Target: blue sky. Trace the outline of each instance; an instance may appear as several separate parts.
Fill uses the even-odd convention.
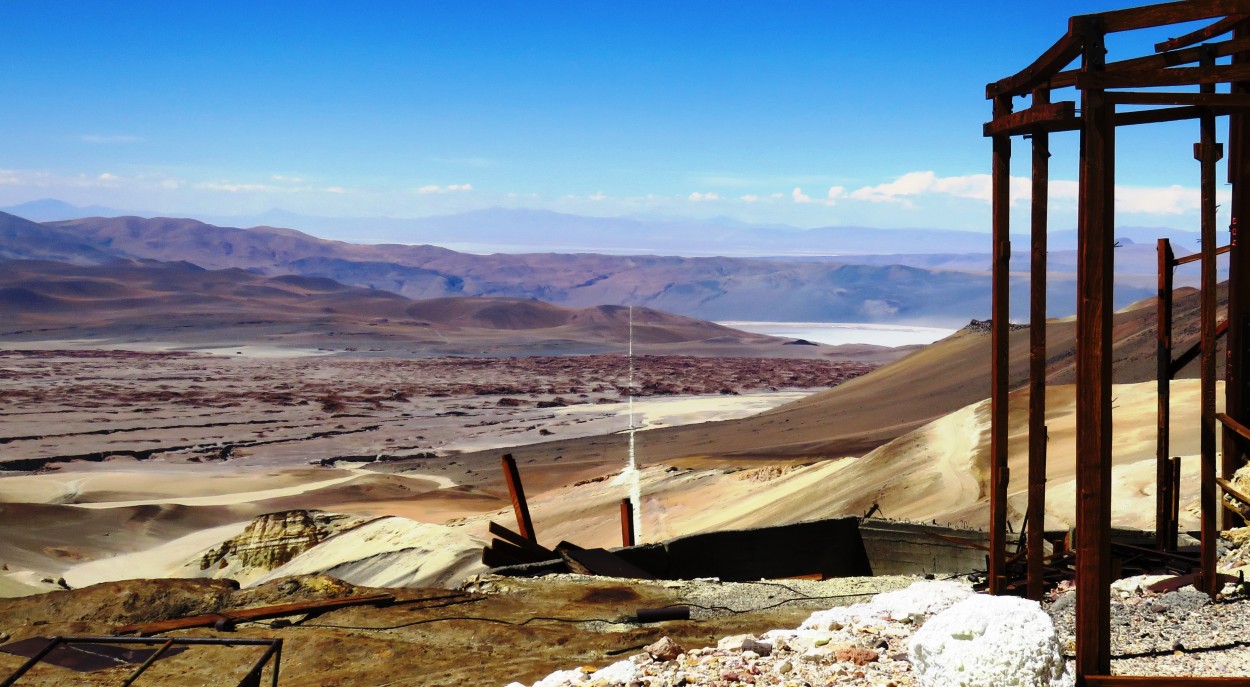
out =
[[[804,226],[850,225],[987,230],[989,147],[980,130],[989,113],[984,84],[1020,69],[1058,38],[1071,14],[1123,7],[1125,2],[670,2],[207,2],[46,2],[0,2],[6,37],[0,44],[0,206],[41,198],[173,214],[246,214],[277,208],[313,215],[418,217],[496,206],[534,207],[590,215],[724,216],[746,221]],[[1120,155],[1121,223],[1189,228],[1196,223],[1197,166],[1190,153],[1197,125],[1167,125],[1123,133]],[[1065,230],[1073,224],[1076,135],[1068,133],[1054,155],[1054,227]],[[1156,33],[1126,47],[1111,58],[1147,53]],[[1021,143],[1014,174],[1027,176],[1027,153]]]

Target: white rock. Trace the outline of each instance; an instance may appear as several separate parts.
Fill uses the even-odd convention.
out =
[[[595,681],[602,680],[612,684],[626,685],[636,680],[639,675],[638,666],[629,660],[622,660],[605,667],[593,673],[591,679]]]
[[[918,630],[910,643],[909,654],[920,687],[1069,687],[1075,683],[1072,675],[1067,673],[1052,620],[1036,602],[1015,598],[977,595],[965,599],[933,617]]]
[[[887,620],[908,622],[917,621],[937,613],[974,594],[969,583],[958,581],[948,581],[927,580],[917,582],[906,588],[877,595],[872,601],[813,613],[798,629],[836,630],[846,626],[859,626],[871,621]]]
[[[533,684],[532,687],[568,687],[582,683],[586,675],[581,669],[572,669],[553,672],[544,678]]]

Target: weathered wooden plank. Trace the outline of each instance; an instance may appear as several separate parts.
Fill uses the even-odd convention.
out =
[[[502,465],[518,524],[519,534],[537,545],[537,540],[516,462],[511,454],[505,454],[502,459]]]
[[[1100,21],[1104,31],[1111,33],[1195,21],[1199,21],[1229,15],[1250,13],[1250,0],[1183,0],[1175,2],[1165,3],[1105,12],[1077,17],[1073,19],[1095,18]]]
[[[1183,353],[1174,360],[1171,365],[1170,375],[1173,379],[1186,366],[1201,355],[1202,349],[1202,341],[1199,340]],[[1215,335],[1217,339],[1224,335],[1227,331],[1227,320],[1217,325]]]
[[[1190,255],[1174,259],[1173,264],[1178,266],[1202,260],[1203,256],[1203,252],[1198,252]],[[1216,248],[1215,255],[1219,255],[1230,252],[1231,245],[1227,245]]]
[[[1076,87],[1083,89],[1106,89],[1181,86],[1223,83],[1250,79],[1250,65],[1213,65],[1206,66],[1108,72],[1089,72],[1078,74],[1076,78]]]
[[[1081,107],[1085,125],[1081,142],[1078,217],[1078,265],[1076,345],[1077,430],[1076,507],[1076,668],[1078,675],[1105,674],[1110,671],[1110,607],[1111,557],[1107,549],[1110,541],[1112,420],[1111,413],[1112,327],[1114,232],[1115,109],[1097,87],[1083,90]],[[1082,66],[1086,75],[1100,73],[1106,57],[1103,35],[1095,30],[1087,36]]]
[[[1111,72],[1159,69],[1197,63],[1207,54],[1213,53],[1218,58],[1243,53],[1250,49],[1250,39],[1236,37],[1235,39],[1159,54],[1127,59],[1106,64],[1105,71]],[[1053,89],[1075,86],[1080,70],[1073,69],[1061,72],[1053,77],[1048,84]]]
[[[1239,436],[1246,440],[1250,440],[1250,428],[1225,413],[1218,413],[1216,417],[1224,426]]]
[[[998,135],[1013,135],[1031,132],[1036,129],[1045,129],[1049,124],[1059,128],[1069,128],[1073,126],[1076,115],[1075,101],[1063,101],[1055,103],[1036,103],[1030,108],[1005,115],[985,124],[983,128],[983,135],[987,137]]]
[[[1137,92],[1133,91],[1127,92],[1122,91],[1107,93],[1108,101],[1117,104],[1140,105],[1165,105],[1194,106],[1207,108],[1214,107],[1224,109],[1245,108],[1250,107],[1250,94],[1212,93]]]
[[[277,605],[227,611],[145,623],[126,625],[115,628],[115,632],[121,635],[135,633],[142,635],[148,635],[190,628],[211,626],[223,619],[234,621],[247,621],[310,613],[319,613],[346,607],[376,604],[386,604],[395,601],[395,596],[388,594],[376,594],[315,601],[306,601]]]
[[[1170,471],[1170,383],[1173,377],[1172,368],[1172,340],[1171,333],[1173,312],[1174,254],[1168,238],[1160,238],[1157,242],[1157,267],[1158,291],[1156,352],[1157,370],[1156,503],[1156,546],[1161,550],[1169,548],[1170,535],[1175,529],[1175,523],[1170,522],[1172,496],[1171,492],[1172,482]]]
[[[1081,37],[1069,31],[1026,68],[1016,74],[987,85],[986,90],[986,99],[993,99],[1000,96],[1014,96],[1028,93],[1046,82],[1080,55],[1083,43]]]
[[[1191,46],[1230,32],[1237,24],[1246,19],[1246,15],[1240,14],[1225,17],[1209,25],[1184,35],[1166,40],[1155,45],[1156,52],[1167,52]]]
[[[1028,430],[1028,488],[1026,528],[1027,574],[1027,597],[1040,602],[1044,590],[1043,545],[1046,492],[1047,430],[1045,423],[1046,393],[1046,344],[1047,220],[1049,177],[1049,134],[1043,131],[1034,133],[1032,141],[1032,171],[1030,285],[1030,332]],[[1039,89],[1033,95],[1034,107],[1049,100],[1049,91]]]
[[[1010,317],[1010,170],[1011,140],[1006,134],[993,137],[992,184],[992,235],[993,247],[991,325],[991,343],[992,351],[991,374],[990,522],[989,589],[990,594],[1000,594],[1006,591],[1005,559],[1006,539],[1008,436],[1009,325]],[[1012,104],[1010,96],[1001,96],[994,99],[995,120],[1000,120],[1010,113]]]
[[[487,527],[490,534],[518,547],[541,560],[551,560],[558,557],[554,551],[536,544],[517,533],[500,524],[491,521]]]

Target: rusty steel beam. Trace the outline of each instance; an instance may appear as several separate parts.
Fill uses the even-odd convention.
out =
[[[512,454],[505,454],[502,459],[502,464],[507,484],[514,509],[518,525],[519,534],[537,545],[537,540],[517,466]]]
[[[1246,19],[1246,14],[1227,16],[1214,23],[1184,35],[1166,40],[1155,45],[1155,52],[1166,52],[1195,45],[1232,31],[1237,24]]]
[[[636,542],[633,521],[633,506],[630,498],[623,498],[620,503],[620,512],[622,536],[622,545],[626,547],[634,546]]]
[[[1229,331],[1226,341],[1225,394],[1225,414],[1240,423],[1250,423],[1250,252],[1240,240],[1239,229],[1250,210],[1250,113],[1240,111],[1229,117],[1229,153],[1227,180],[1231,187],[1230,247],[1227,316]],[[1221,476],[1229,480],[1250,456],[1246,446],[1230,437],[1226,424],[1222,446]],[[1233,39],[1250,41],[1250,20],[1235,27]],[[1243,96],[1250,95],[1250,80],[1230,84],[1231,93]],[[1233,64],[1242,65],[1250,63],[1250,54],[1241,53],[1233,56]],[[1234,521],[1225,513],[1221,522],[1225,528],[1231,527]]]
[[[1105,33],[1112,33],[1215,18],[1235,14],[1244,14],[1250,12],[1250,0],[1182,0],[1180,1],[1105,12],[1073,18],[1073,22],[1083,19],[1097,20]]]
[[[990,524],[989,587],[990,594],[1001,594],[1007,589],[1005,564],[1007,496],[1005,487],[1008,444],[1009,323],[1010,315],[1009,290],[1010,268],[1010,169],[1011,141],[1008,135],[993,136],[992,193],[992,230],[993,252],[991,322],[991,343],[992,351],[991,374]],[[994,118],[998,120],[1010,113],[1012,105],[1010,96],[1001,96],[994,99]]]
[[[1171,538],[1168,533],[1175,531],[1175,524],[1170,521],[1172,496],[1171,492],[1172,482],[1169,471],[1170,435],[1170,383],[1173,377],[1172,366],[1172,324],[1175,257],[1168,238],[1159,238],[1157,244],[1158,286],[1157,326],[1157,424],[1156,459],[1156,547],[1162,550],[1168,549]]]
[[[1115,146],[1114,105],[1107,103],[1104,92],[1095,86],[1082,91],[1083,130],[1081,135],[1078,216],[1078,291],[1076,337],[1077,436],[1076,503],[1076,669],[1078,675],[1107,674],[1110,667],[1110,584],[1111,580],[1110,529],[1112,419],[1111,406],[1114,210],[1114,162]],[[1073,19],[1073,25],[1086,35],[1082,77],[1099,73],[1105,64],[1104,30],[1096,21]]]
[[[1032,176],[1030,288],[1030,331],[1028,428],[1029,448],[1026,538],[1027,562],[1027,597],[1040,602],[1044,592],[1044,545],[1047,446],[1046,409],[1046,317],[1047,223],[1049,167],[1049,133],[1039,130],[1032,136]],[[1039,89],[1033,95],[1034,107],[1049,101],[1049,90]]]
[[[1199,161],[1201,170],[1200,189],[1201,200],[1200,227],[1202,243],[1200,321],[1201,356],[1200,365],[1201,392],[1200,448],[1201,458],[1200,508],[1201,516],[1201,588],[1214,598],[1218,592],[1216,581],[1217,518],[1219,514],[1216,489],[1216,420],[1215,416],[1216,372],[1216,293],[1217,283],[1215,259],[1216,239],[1216,164],[1223,156],[1222,147],[1216,142],[1215,116],[1208,114],[1200,119],[1200,142],[1194,146],[1194,157]],[[1202,93],[1214,92],[1214,84],[1203,84]],[[1209,56],[1204,63],[1213,63],[1214,58]]]
[[[1045,102],[1038,103],[1036,99],[1030,108],[998,117],[983,126],[983,135],[989,137],[1000,135],[1013,135],[1029,133],[1052,124],[1061,129],[1073,127],[1076,114],[1075,101],[1064,101],[1055,103]]]

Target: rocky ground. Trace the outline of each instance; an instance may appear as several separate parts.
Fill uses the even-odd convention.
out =
[[[494,358],[380,359],[307,356],[278,358],[108,350],[4,351],[0,352],[0,379],[6,391],[0,402],[0,469],[28,470],[72,460],[102,460],[112,455],[190,461],[230,460],[242,463],[307,464],[311,456],[324,461],[443,455],[465,448],[478,448],[477,435],[513,445],[624,428],[587,429],[584,417],[567,418],[561,409],[617,405],[629,395],[629,360],[623,356]],[[759,391],[804,390],[831,387],[876,368],[874,363],[820,360],[638,356],[634,362],[634,395],[643,398],[704,395],[731,396]]]

